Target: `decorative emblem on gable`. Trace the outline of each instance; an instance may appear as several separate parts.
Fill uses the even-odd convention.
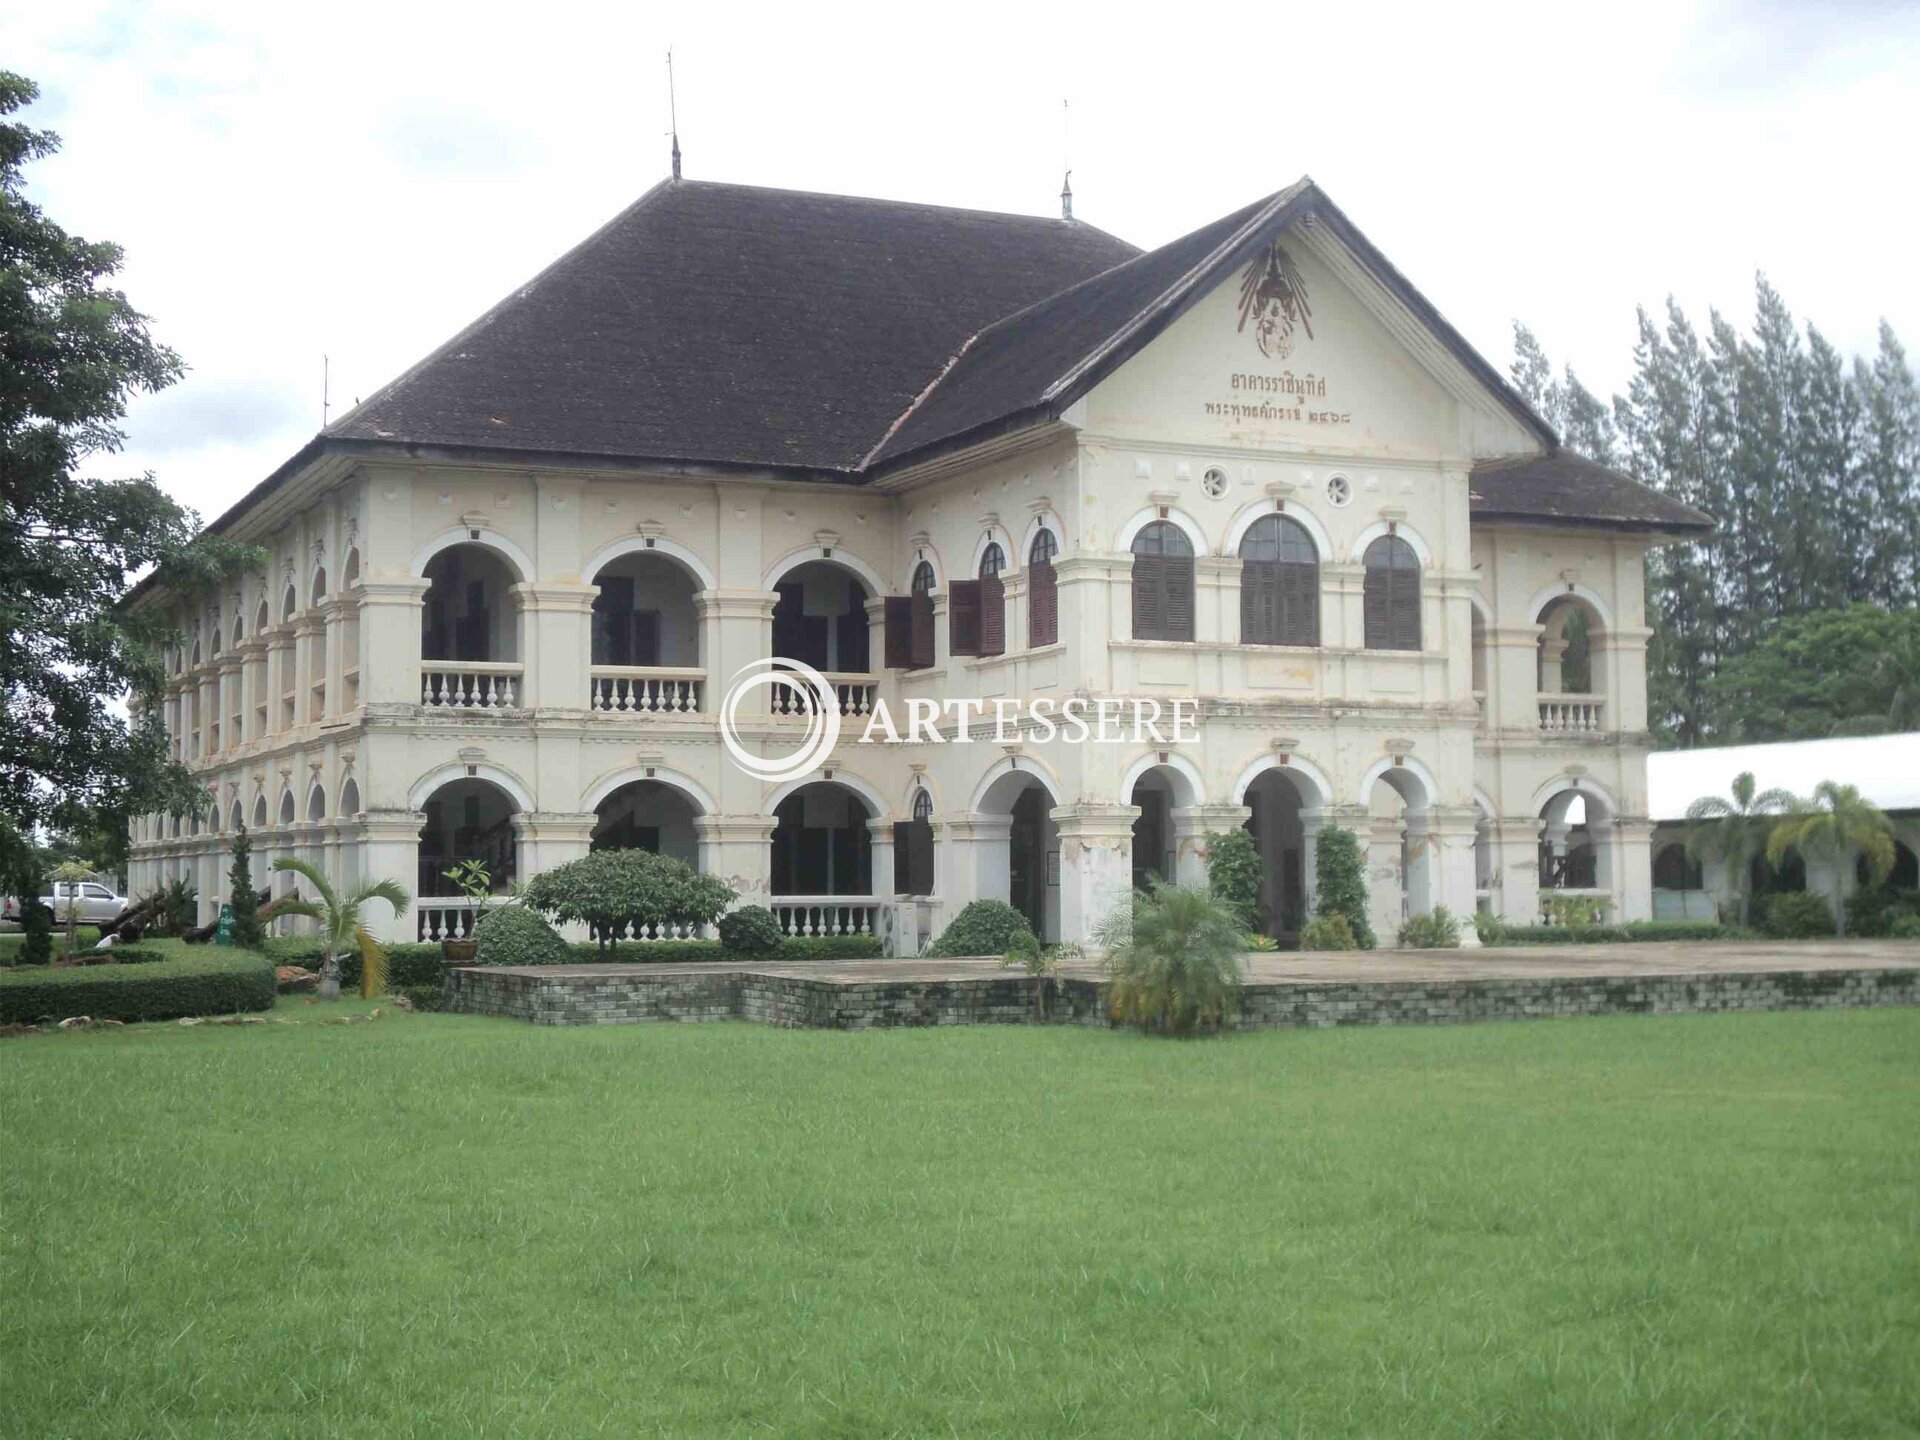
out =
[[[1272,359],[1284,359],[1292,353],[1296,327],[1313,339],[1309,299],[1304,279],[1288,252],[1277,239],[1266,250],[1251,261],[1242,275],[1238,330],[1243,334],[1252,320],[1256,343],[1262,355]]]

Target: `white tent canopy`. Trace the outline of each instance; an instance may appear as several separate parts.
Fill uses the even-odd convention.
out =
[[[1648,758],[1649,817],[1656,821],[1682,821],[1691,802],[1706,795],[1730,796],[1735,776],[1752,771],[1759,791],[1779,787],[1805,799],[1823,779],[1855,786],[1865,799],[1885,811],[1920,811],[1920,732],[1867,737],[1840,738],[1655,753]]]

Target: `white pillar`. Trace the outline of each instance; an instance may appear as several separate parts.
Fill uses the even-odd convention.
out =
[[[419,837],[427,817],[421,811],[368,811],[358,825],[361,873],[368,880],[395,879],[418,902]],[[367,906],[368,929],[387,943],[412,943],[417,937],[415,910],[409,907],[396,916],[382,903]]]
[[[698,843],[698,864],[700,873],[720,877],[736,891],[741,905],[767,906],[770,900],[770,844],[777,821],[767,816],[701,815],[694,820]]]
[[[1251,814],[1250,806],[1243,805],[1202,805],[1173,808],[1169,813],[1172,845],[1175,852],[1175,882],[1183,886],[1205,890],[1208,884],[1206,836],[1211,833],[1238,830],[1245,825]]]
[[[1141,812],[1137,806],[1068,805],[1055,808],[1051,813],[1059,836],[1062,859],[1061,938],[1067,942],[1087,942],[1094,926],[1130,900],[1132,872],[1132,827]]]
[[[1391,948],[1398,945],[1397,933],[1402,920],[1402,840],[1406,825],[1398,817],[1373,817],[1362,835],[1367,851],[1367,877],[1369,901],[1369,919],[1380,947]]]

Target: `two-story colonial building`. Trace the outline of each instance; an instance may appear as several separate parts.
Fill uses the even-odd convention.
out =
[[[1601,894],[1626,919],[1650,914],[1642,565],[1649,546],[1708,529],[1707,517],[1575,455],[1309,180],[1144,254],[1084,223],[670,180],[310,442],[213,526],[268,550],[269,565],[219,594],[141,593],[180,626],[164,706],[177,752],[207,783],[205,814],[136,823],[133,889],[185,874],[215,903],[232,829],[250,825],[262,876],[275,853],[314,856],[341,880],[391,874],[420,896],[396,932],[436,937],[468,923],[443,870],[477,855],[503,884],[604,845],[655,848],[725,878],[796,931],[878,930],[909,951],[969,899],[1008,898],[1049,938],[1078,938],[1145,873],[1197,879],[1206,831],[1249,825],[1267,864],[1262,923],[1277,936],[1296,930],[1312,893],[1314,835],[1335,822],[1364,837],[1378,932],[1436,904],[1534,919],[1545,887]],[[840,746],[815,772],[772,786],[728,759],[714,713],[741,667],[775,655],[824,671],[846,717]],[[993,700],[1084,704],[1188,701],[1196,718],[1179,739],[994,730]],[[789,696],[761,689],[738,727],[745,743],[783,754],[806,721]],[[863,741],[866,716],[941,703],[940,740]],[[979,700],[990,715],[959,724],[955,700]]]

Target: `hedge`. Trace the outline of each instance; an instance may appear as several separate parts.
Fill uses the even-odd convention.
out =
[[[0,965],[14,965],[20,963],[20,953],[24,947],[27,937],[24,931],[0,933]],[[82,950],[92,949],[101,936],[97,926],[83,925],[76,929],[76,946]],[[51,936],[55,958],[59,958],[66,942],[64,927],[56,926]]]
[[[80,1016],[127,1021],[154,1020],[271,1009],[276,999],[274,968],[257,953],[226,950],[177,959],[163,959],[131,966],[109,965],[21,970],[0,974],[0,1023],[36,1023]]]
[[[1481,927],[1483,943],[1495,947],[1642,942],[1688,942],[1749,939],[1752,933],[1739,927],[1703,921],[1644,921],[1621,925],[1557,926],[1542,925],[1516,926],[1501,924]]]
[[[784,937],[773,952],[732,953],[717,939],[618,943],[611,958],[614,963],[686,964],[691,963],[799,963],[880,957],[884,951],[878,937],[861,935],[824,937]],[[389,946],[389,989],[395,993],[442,984],[445,967],[442,949],[438,943],[410,943]],[[322,960],[318,944],[302,936],[268,941],[267,953],[275,962],[317,970]],[[597,946],[591,942],[569,944],[568,953],[556,963],[581,964],[603,962]],[[343,989],[358,987],[360,977],[360,956],[355,952],[340,956]]]

